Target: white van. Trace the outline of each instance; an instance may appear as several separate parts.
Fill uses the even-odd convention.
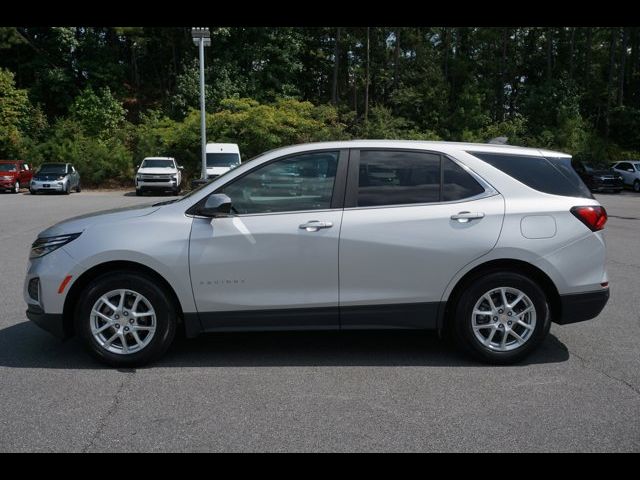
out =
[[[240,165],[241,161],[239,148],[237,144],[227,143],[207,143],[206,148],[206,164],[207,178],[211,179],[215,178]]]

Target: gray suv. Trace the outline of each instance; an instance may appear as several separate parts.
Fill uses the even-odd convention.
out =
[[[70,219],[42,231],[33,244],[24,289],[28,318],[60,337],[79,335],[93,355],[113,366],[139,365],[157,358],[165,352],[179,329],[190,338],[204,332],[267,330],[426,329],[448,332],[462,350],[484,361],[500,364],[514,363],[532,352],[545,338],[552,322],[565,324],[597,317],[609,298],[603,231],[608,216],[572,168],[570,156],[559,152],[497,145],[407,141],[361,141],[297,145],[270,151],[178,199]]]

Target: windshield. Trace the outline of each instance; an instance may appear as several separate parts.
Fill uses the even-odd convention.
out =
[[[235,153],[206,153],[207,163],[207,167],[229,167],[238,165],[240,163],[240,159],[239,154]]]
[[[141,168],[175,168],[173,160],[161,159],[144,159],[141,165]]]
[[[43,164],[40,169],[38,173],[43,174],[66,174],[66,165],[64,164]]]
[[[16,164],[6,163],[8,164],[0,164],[0,172],[11,172],[16,171]]]

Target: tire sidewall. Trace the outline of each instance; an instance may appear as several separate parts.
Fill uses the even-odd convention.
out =
[[[75,324],[76,328],[90,352],[100,360],[110,365],[119,367],[128,366],[138,366],[147,363],[163,354],[171,344],[175,335],[177,319],[175,306],[165,291],[156,285],[154,280],[142,274],[137,273],[123,273],[119,272],[104,275],[91,282],[80,297],[75,316]],[[91,331],[90,313],[93,306],[100,296],[110,291],[119,289],[129,289],[144,295],[152,305],[156,315],[156,330],[151,342],[140,351],[127,355],[116,354],[106,350],[97,343]]]
[[[633,190],[636,192],[640,192],[640,182],[639,180],[635,180],[633,184]]]
[[[538,346],[547,334],[550,327],[550,313],[546,297],[542,289],[534,282],[527,277],[516,273],[508,272],[496,272],[476,279],[461,295],[455,309],[454,326],[454,336],[458,344],[465,350],[477,358],[491,363],[502,364],[514,363],[522,359]],[[482,295],[488,291],[500,287],[511,287],[521,290],[530,298],[534,305],[536,312],[536,325],[531,336],[524,345],[513,350],[502,352],[491,350],[480,344],[473,331],[472,324],[472,313],[475,305]]]

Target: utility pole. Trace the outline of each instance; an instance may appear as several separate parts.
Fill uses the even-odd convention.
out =
[[[201,170],[201,178],[199,183],[206,183],[207,178],[206,163],[206,128],[205,105],[205,91],[204,68],[204,46],[211,46],[211,41],[209,29],[205,27],[194,27],[192,30],[192,37],[195,45],[199,46],[200,91],[200,101],[201,123],[201,159],[202,163]]]

